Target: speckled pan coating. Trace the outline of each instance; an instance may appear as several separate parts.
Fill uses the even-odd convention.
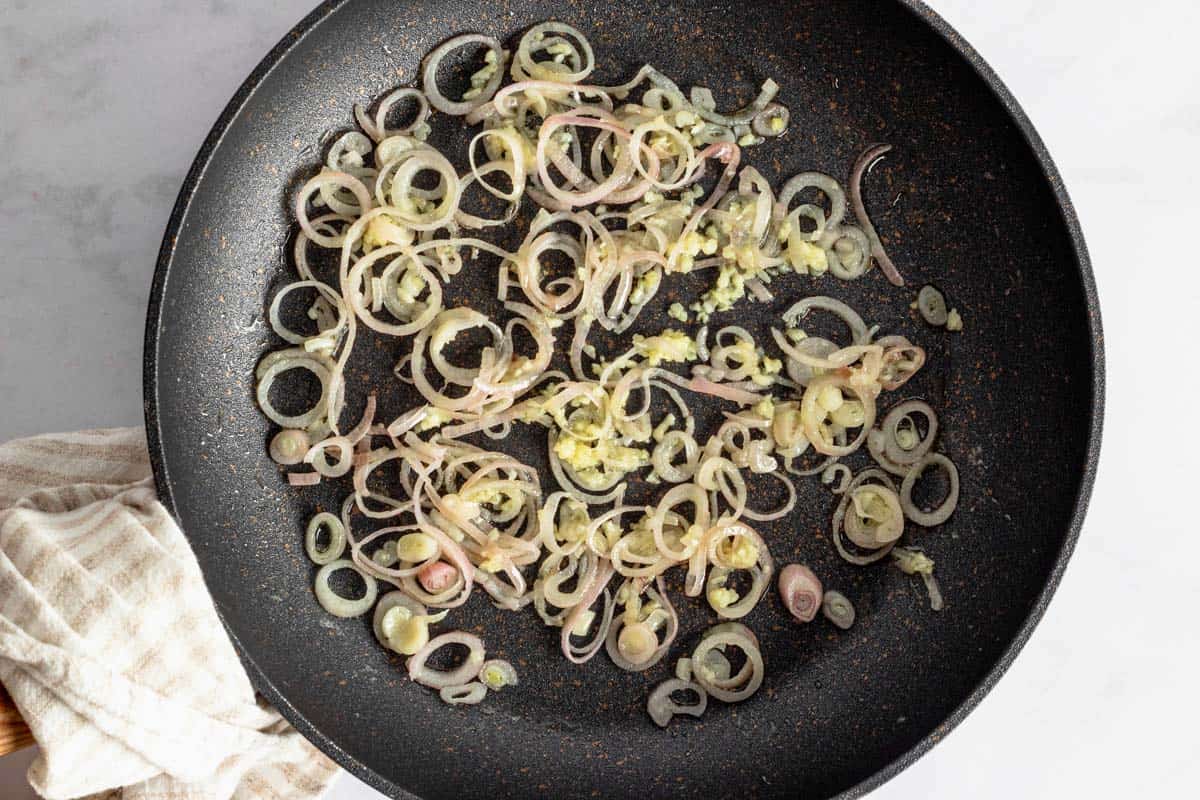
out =
[[[858,796],[895,774],[947,734],[998,679],[1040,618],[1078,536],[1098,454],[1103,390],[1102,340],[1095,288],[1075,213],[1038,135],[1000,81],[958,34],[918,2],[472,3],[352,2],[323,5],[299,24],[262,62],[221,115],[185,182],[164,239],[150,304],[145,355],[146,416],[159,493],[188,532],[220,611],[257,686],[301,731],[365,781],[396,797],[803,797]],[[275,342],[261,321],[270,288],[283,282],[292,221],[286,207],[297,179],[315,168],[326,133],[351,127],[350,106],[414,78],[420,57],[444,37],[469,29],[506,37],[551,16],[587,30],[599,56],[599,80],[617,81],[648,59],[684,84],[707,83],[725,107],[747,100],[765,77],[776,78],[793,116],[788,135],[747,155],[774,181],[805,168],[845,175],[854,155],[870,141],[891,141],[896,151],[868,179],[866,202],[911,288],[898,292],[875,272],[853,284],[792,278],[777,284],[773,307],[743,306],[723,319],[764,329],[767,317],[802,295],[828,292],[847,300],[870,319],[928,346],[930,362],[906,394],[926,396],[943,415],[942,447],[962,468],[962,503],[949,525],[911,535],[935,557],[948,608],[932,614],[919,582],[887,567],[856,569],[838,561],[826,532],[833,502],[827,491],[806,481],[795,517],[763,528],[778,561],[802,560],[857,604],[859,620],[851,631],[790,623],[774,597],[746,620],[762,638],[769,675],[760,694],[738,707],[714,703],[702,721],[683,720],[660,732],[643,713],[649,687],[669,674],[674,657],[644,675],[624,675],[601,656],[584,668],[568,664],[557,654],[557,636],[530,613],[501,615],[476,596],[453,623],[483,632],[492,653],[516,663],[523,682],[473,709],[450,708],[403,678],[400,664],[375,645],[367,622],[332,620],[314,605],[302,545],[303,521],[317,508],[334,506],[348,486],[288,490],[265,452],[269,428],[253,406],[251,374],[258,357]],[[936,282],[965,317],[967,331],[955,336],[926,327],[908,306],[923,283]],[[350,406],[360,403],[367,373],[381,375],[398,352],[395,342],[366,340],[354,364]],[[495,269],[487,261],[467,269],[450,296],[487,309]],[[691,646],[708,617],[695,603],[686,603],[678,652]],[[665,301],[646,316],[646,329],[666,325]],[[452,149],[465,141],[443,125],[436,134]],[[387,396],[385,411],[402,409],[411,396]],[[538,447],[524,441],[516,452],[532,459]]]

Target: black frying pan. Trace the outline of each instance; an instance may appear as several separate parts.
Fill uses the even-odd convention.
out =
[[[219,119],[187,178],[165,236],[150,304],[145,363],[146,416],[159,491],[190,537],[218,606],[256,685],[301,731],[362,779],[396,797],[579,797],[592,796],[819,797],[860,795],[910,764],[971,709],[1011,662],[1047,603],[1077,536],[1098,453],[1102,395],[1101,336],[1095,290],[1077,220],[1049,156],[1010,94],[971,48],[918,1],[646,3],[356,1],[323,5],[295,28],[256,69]],[[846,634],[826,624],[791,625],[773,598],[748,619],[762,639],[768,674],[763,691],[739,707],[714,704],[704,718],[657,730],[643,711],[649,686],[666,676],[674,656],[644,675],[622,674],[602,656],[581,668],[557,654],[557,635],[531,613],[501,614],[475,596],[453,624],[483,631],[490,650],[518,663],[523,683],[470,710],[452,709],[406,679],[360,621],[333,621],[315,605],[301,545],[302,524],[318,505],[333,506],[348,487],[289,490],[265,452],[269,429],[252,400],[252,370],[265,349],[279,346],[261,322],[269,290],[284,279],[294,180],[316,168],[324,135],[351,127],[351,104],[413,80],[420,57],[452,34],[470,29],[507,37],[546,17],[564,19],[586,31],[597,51],[600,82],[616,82],[649,60],[682,84],[709,84],[725,108],[747,101],[764,78],[775,77],[794,120],[788,135],[747,155],[775,182],[805,168],[845,175],[854,155],[871,141],[889,141],[897,150],[867,180],[866,203],[911,287],[896,291],[875,271],[855,283],[795,279],[777,285],[778,302],[726,315],[728,322],[757,323],[803,294],[833,293],[891,331],[904,333],[929,348],[929,364],[904,394],[926,396],[943,416],[942,448],[961,465],[962,501],[949,525],[913,535],[934,557],[948,607],[931,613],[920,582],[888,567],[856,568],[839,561],[826,534],[833,500],[827,490],[806,481],[795,517],[764,529],[778,561],[801,560],[856,601],[860,621]],[[965,316],[967,330],[955,337],[925,326],[908,307],[919,285],[935,281]],[[485,302],[495,275],[482,268],[450,293],[459,302]],[[395,352],[361,343],[354,373],[386,374]],[[706,614],[688,602],[677,655],[694,643]],[[436,134],[446,147],[462,146],[451,124]],[[348,407],[358,409],[366,383],[354,378]],[[385,398],[391,412],[414,402],[402,394]],[[667,324],[660,308],[643,327]],[[512,443],[532,460],[538,447]]]

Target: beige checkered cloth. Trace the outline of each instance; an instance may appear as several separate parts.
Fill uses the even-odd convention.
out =
[[[0,444],[0,676],[41,747],[28,775],[34,789],[51,800],[82,797],[124,800],[308,800],[321,796],[338,769],[269,708],[261,705],[218,618],[189,544],[154,494],[144,434],[140,429],[115,429],[36,437]]]

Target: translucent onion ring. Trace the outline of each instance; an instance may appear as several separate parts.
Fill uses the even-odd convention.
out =
[[[853,280],[864,275],[871,263],[871,249],[869,239],[861,229],[848,223],[833,227],[827,227],[820,242],[825,246],[829,271],[837,277],[846,280]],[[848,254],[839,247],[840,243],[848,241],[854,248]],[[848,260],[851,254],[855,255],[855,261]]]
[[[317,572],[314,583],[314,589],[318,602],[329,614],[343,618],[349,618],[359,616],[369,610],[375,602],[377,594],[377,583],[373,577],[361,571],[351,560],[340,559],[326,564]],[[333,573],[344,569],[353,571],[360,576],[366,588],[363,597],[351,600],[337,595],[329,585],[329,579]]]
[[[297,235],[292,251],[293,259],[299,276],[305,280],[314,280],[314,275],[307,259],[308,245],[312,242],[302,230]],[[316,229],[336,240],[340,240],[343,234],[338,234],[333,224],[335,222],[345,223],[347,228],[355,221],[353,217],[335,214],[326,214],[310,219],[310,225]]]
[[[824,592],[821,608],[822,613],[831,623],[842,630],[846,630],[853,626],[856,616],[856,611],[854,606],[846,596],[837,590],[828,590]]]
[[[797,499],[797,492],[793,482],[786,474],[776,471],[768,474],[782,482],[786,488],[788,497],[779,507],[771,511],[759,512],[747,506],[742,509],[742,516],[748,519],[761,522],[779,520],[794,510]]]
[[[503,216],[497,219],[488,219],[462,210],[461,205],[455,212],[454,219],[457,224],[467,229],[480,229],[510,224],[516,216],[519,209],[519,202],[510,202]],[[483,176],[498,171],[503,171],[511,176],[515,170],[510,162],[491,161],[478,168],[473,172],[466,175],[461,179],[461,189],[464,194],[471,183],[476,182],[485,187],[485,191],[494,194],[493,188],[482,179]]]
[[[919,313],[927,323],[937,326],[944,326],[948,319],[948,311],[944,296],[937,288],[931,285],[926,285],[919,290],[917,300]]]
[[[546,573],[542,579],[542,595],[552,605],[565,609],[572,608],[581,603],[590,585],[597,575],[600,568],[599,558],[592,551],[585,551],[581,556],[567,558],[567,566],[559,571]],[[574,576],[578,571],[578,578],[575,589],[569,592],[563,592],[558,588]]]
[[[922,368],[926,359],[925,350],[912,344],[902,336],[885,336],[876,340],[876,344],[884,347],[884,351],[880,376],[880,383],[883,388],[890,391],[900,388]]]
[[[665,433],[652,452],[651,460],[656,473],[665,480],[672,483],[681,483],[690,479],[694,476],[698,461],[699,450],[695,439],[683,430],[672,430]],[[681,452],[684,454],[685,462],[681,465],[675,465],[670,461]]]
[[[392,204],[388,211],[389,215],[398,218],[407,227],[417,231],[430,231],[445,227],[453,221],[454,214],[458,207],[462,191],[460,179],[453,165],[440,152],[428,147],[420,147],[407,152],[402,160],[398,161],[393,173],[389,196]],[[440,175],[442,192],[439,203],[433,211],[422,214],[413,213],[399,208],[399,201],[417,195],[420,191],[412,185],[416,176],[422,171],[431,171]]]
[[[750,589],[735,602],[724,606],[718,606],[709,601],[717,616],[724,620],[735,620],[743,618],[755,608],[769,587],[772,571],[756,565],[750,568],[752,583]],[[734,571],[729,567],[713,566],[708,573],[705,585],[706,596],[717,589],[724,588],[729,576]],[[773,564],[768,556],[768,562]]]
[[[462,397],[454,398],[435,390],[425,375],[425,347],[432,332],[438,328],[438,322],[447,312],[443,311],[435,319],[433,324],[421,329],[418,333],[413,345],[411,367],[414,384],[418,390],[431,405],[443,410],[452,411],[468,410],[481,405],[487,393],[478,387],[473,387]],[[482,354],[479,370],[481,376],[486,370],[495,370],[495,353],[486,347]],[[489,354],[492,360],[488,364]]]
[[[494,128],[484,130],[474,136],[468,145],[467,153],[472,174],[479,183],[493,196],[511,203],[518,203],[524,193],[528,168],[525,157],[525,144],[512,128]],[[483,174],[475,162],[475,144],[489,137],[495,137],[501,140],[508,151],[512,166],[509,172],[512,189],[508,192],[502,192],[482,179]]]
[[[783,312],[782,317],[787,326],[796,326],[812,309],[824,310],[840,318],[850,330],[853,344],[860,345],[870,342],[871,336],[867,326],[859,314],[844,302],[828,296],[814,296],[802,299]]]
[[[316,514],[310,521],[306,529],[305,542],[305,551],[311,561],[319,566],[323,566],[339,559],[345,551],[347,540],[346,531],[342,522],[336,515],[326,512]],[[322,525],[328,530],[329,541],[324,549],[317,549],[317,539]]]
[[[359,203],[360,213],[364,213],[372,208],[372,199],[370,193],[359,179],[349,174],[323,169],[320,173],[307,181],[298,192],[294,208],[299,225],[309,240],[327,248],[340,248],[345,241],[345,235],[329,236],[317,230],[310,221],[307,209],[308,199],[312,194],[331,184],[347,189],[355,196]]]
[[[831,463],[821,471],[821,482],[827,484],[831,484],[841,476],[837,486],[831,486],[831,491],[835,494],[843,494],[847,489],[853,477],[853,474],[849,467],[844,464],[838,463]],[[870,436],[867,443],[870,444]]]
[[[656,551],[653,555],[631,552],[633,545],[637,543],[633,537],[626,535],[614,543],[609,551],[608,556],[613,563],[616,572],[626,578],[647,579],[659,576],[679,562],[662,555]],[[642,566],[632,566],[638,563]]]
[[[503,331],[485,315],[471,309],[461,307],[447,310],[438,315],[429,339],[429,358],[436,371],[448,382],[460,386],[471,387],[480,375],[480,368],[464,368],[451,364],[445,357],[442,352],[459,334],[477,328],[483,328],[492,335],[491,347],[499,349],[504,338]]]
[[[549,174],[548,165],[552,162],[562,171],[571,171],[561,158],[556,159],[555,154],[559,152],[557,144],[549,145],[553,131],[566,125],[595,128],[608,131],[622,138],[627,138],[631,135],[616,122],[585,115],[582,110],[550,116],[544,120],[539,131],[536,151],[537,169],[542,188],[556,200],[568,207],[584,206],[603,201],[608,195],[624,187],[631,179],[635,171],[634,160],[626,149],[608,178],[601,184],[593,185],[581,192],[569,192],[556,185]],[[652,151],[648,151],[652,158],[657,158]],[[576,177],[585,177],[581,173]]]
[[[874,550],[898,540],[903,533],[905,516],[900,500],[895,491],[886,486],[871,484],[861,484],[848,492],[850,501],[847,507],[847,516],[843,519],[844,532],[847,538],[858,547],[869,550]],[[870,501],[862,499],[864,495],[873,496],[883,502],[887,513],[883,520],[870,519],[877,524],[871,525],[864,521],[863,504]]]
[[[838,554],[849,563],[862,566],[873,563],[887,556],[896,543],[890,542],[864,556],[856,555],[847,550],[843,540],[843,525],[852,490],[869,480],[876,481],[894,492],[895,486],[888,474],[877,468],[868,468],[856,475],[842,495],[833,516],[831,525],[833,541]]]
[[[900,503],[906,516],[915,523],[924,527],[933,527],[944,523],[953,513],[957,506],[959,493],[959,477],[956,465],[947,457],[939,453],[928,453],[914,463],[910,472],[904,477],[900,491]],[[946,496],[938,507],[931,511],[927,512],[918,508],[912,498],[912,492],[916,482],[928,466],[937,466],[947,474],[950,486]]]
[[[422,85],[429,104],[438,110],[452,116],[462,116],[489,101],[495,93],[503,79],[505,62],[508,55],[497,38],[476,34],[463,34],[448,39],[437,47],[426,56],[422,71]],[[437,85],[437,69],[443,59],[452,51],[473,44],[480,44],[496,54],[496,68],[477,96],[469,100],[452,101],[443,95]]]
[[[452,631],[435,636],[420,650],[408,659],[406,666],[410,679],[419,684],[435,689],[465,685],[477,677],[485,659],[485,652],[483,643],[478,636],[461,631]],[[448,671],[436,670],[426,666],[428,660],[432,654],[443,647],[455,644],[464,645],[469,651],[467,658],[457,667]]]
[[[611,563],[608,559],[601,559],[600,566],[595,575],[589,583],[579,604],[570,611],[563,626],[560,638],[560,646],[565,657],[570,661],[577,664],[585,663],[593,657],[604,644],[612,621],[615,604],[606,587],[614,573]],[[604,595],[604,610],[601,621],[592,641],[588,644],[578,648],[571,644],[570,639],[581,617],[600,596],[602,591]]]
[[[904,280],[885,250],[865,208],[862,198],[861,181],[864,174],[881,158],[893,148],[889,144],[875,144],[864,150],[856,160],[852,168],[849,183],[849,196],[856,216],[869,242],[870,253],[879,265],[881,270],[894,286],[904,286]]]
[[[327,402],[330,395],[331,373],[327,365],[316,357],[295,355],[289,358],[276,359],[266,367],[258,377],[258,384],[256,390],[256,399],[260,408],[269,419],[284,428],[308,428],[323,418],[327,408]],[[317,377],[321,384],[321,396],[308,411],[297,415],[285,415],[277,411],[269,401],[269,392],[278,374],[298,368],[307,370]]]
[[[709,499],[701,486],[695,483],[687,483],[672,488],[661,498],[650,517],[650,526],[657,549],[666,557],[678,562],[689,559],[700,547],[699,541],[676,551],[667,544],[664,534],[664,524],[668,513],[680,504],[692,503],[695,511],[692,517],[694,524],[702,530],[709,528],[710,510]]]
[[[379,102],[374,119],[373,129],[377,135],[376,141],[381,141],[390,137],[400,135],[413,136],[430,116],[430,103],[423,92],[413,87],[401,87],[384,96]],[[386,116],[393,106],[404,99],[411,97],[417,101],[417,111],[411,123],[401,129],[389,130],[386,126]]]
[[[426,266],[414,258],[408,259],[404,269],[416,271],[426,286],[429,293],[425,311],[409,322],[398,324],[384,322],[375,317],[365,305],[361,285],[369,269],[378,262],[389,257],[396,257],[394,261],[385,268],[385,275],[411,252],[406,248],[398,245],[386,245],[365,255],[356,262],[347,277],[345,295],[358,318],[369,327],[381,333],[399,337],[409,336],[426,329],[440,311],[442,302],[442,288],[440,282]]]
[[[335,478],[348,474],[353,466],[354,452],[354,444],[347,436],[330,436],[314,444],[305,455],[303,461],[313,466],[314,470],[323,477]],[[329,452],[335,448],[338,452],[338,459],[335,463],[328,460]]]
[[[315,280],[302,280],[286,284],[277,291],[268,309],[268,319],[272,328],[281,338],[290,343],[301,345],[312,338],[338,332],[345,324],[346,306],[340,295],[325,283]],[[317,335],[309,336],[295,333],[285,327],[279,317],[280,308],[284,297],[291,292],[303,288],[311,288],[317,290],[318,294],[332,306],[338,315],[332,328],[319,331]]]
[[[671,678],[659,684],[651,693],[647,701],[647,710],[654,723],[665,728],[674,715],[685,714],[698,718],[706,711],[708,695],[703,686],[698,683],[677,678]],[[681,691],[690,691],[696,693],[698,700],[693,704],[680,704],[671,699],[671,694]]]
[[[658,117],[651,121],[635,126],[630,133],[628,144],[628,151],[633,160],[634,167],[639,175],[659,191],[676,191],[694,182],[703,163],[696,157],[694,148],[684,133],[668,123],[662,118]],[[643,145],[643,140],[649,132],[659,132],[674,140],[680,148],[684,148],[677,160],[671,177],[660,179],[653,176],[656,171],[654,161],[650,167],[643,166],[640,155],[643,150],[650,151],[649,145]]]
[[[620,634],[626,623],[623,615],[615,616],[608,632],[605,643],[606,650],[613,662],[624,671],[639,672],[647,670],[657,664],[667,653],[678,632],[679,625],[678,616],[667,595],[660,576],[655,579],[658,590],[652,598],[660,603],[667,614],[666,629],[662,634],[654,651],[643,661],[635,663],[627,659],[620,651],[619,642]]]
[[[802,204],[791,210],[787,217],[787,223],[791,226],[788,235],[789,242],[792,236],[796,236],[799,241],[818,242],[824,234],[827,226],[824,209],[814,204]],[[801,216],[805,217],[813,222],[815,229],[806,233],[800,229],[799,222]]]
[[[717,609],[718,615],[726,619],[736,619],[744,616],[755,607],[769,585],[775,569],[774,561],[764,540],[756,531],[743,523],[737,522],[714,528],[708,537],[706,547],[708,561],[714,565],[714,573],[718,569],[729,571],[740,568],[724,559],[720,554],[719,545],[721,539],[736,536],[741,536],[749,540],[757,550],[757,561],[752,569],[753,583],[751,589],[736,603],[724,609]],[[709,584],[713,580],[710,575]]]
[[[832,177],[822,173],[809,171],[800,173],[789,179],[779,191],[774,214],[777,221],[781,221],[788,216],[791,200],[806,189],[814,188],[824,193],[830,203],[830,211],[826,219],[826,228],[837,228],[845,217],[847,205],[845,193],[840,184]]]
[[[839,349],[837,344],[831,341],[820,337],[813,336],[804,338],[793,346],[796,351],[821,359],[826,359]],[[789,355],[787,359],[786,367],[788,375],[797,385],[803,387],[818,373],[819,368],[793,358]],[[772,334],[778,343],[783,334],[773,329]]]
[[[542,79],[568,84],[577,83],[583,80],[593,71],[595,64],[595,57],[589,42],[583,34],[575,28],[563,22],[548,21],[536,25],[529,29],[520,40],[513,63],[513,79],[519,81],[525,78]],[[573,72],[554,68],[561,65],[548,66],[546,62],[534,62],[532,52],[534,45],[544,40],[547,34],[568,34],[576,40],[580,46],[574,51],[583,59],[577,70]]]
[[[880,429],[883,435],[883,453],[892,464],[910,467],[920,461],[932,447],[938,431],[938,418],[931,406],[923,401],[911,399],[902,402],[890,409],[881,422]],[[921,438],[913,448],[907,449],[901,447],[898,440],[899,425],[914,412],[925,417],[927,422],[927,431],[925,436]]]
[[[739,702],[753,695],[761,685],[764,677],[764,666],[757,639],[749,628],[737,622],[727,622],[709,629],[692,652],[692,664],[704,664],[706,656],[710,651],[722,649],[727,646],[739,647],[745,655],[746,662],[736,675],[723,680],[708,677],[703,669],[694,669],[693,677],[710,695],[719,700],[729,703]]]
[[[581,97],[595,97],[600,108],[611,112],[613,106],[608,87],[576,84],[569,85],[559,80],[520,80],[498,90],[489,107],[501,117],[508,118],[515,114],[520,104],[515,95],[535,92],[545,98],[570,106],[584,106]],[[481,107],[467,117],[468,124],[476,124],[480,121]]]
[[[472,705],[481,703],[488,693],[488,688],[482,682],[473,681],[462,685],[442,687],[439,691],[439,696],[442,701],[451,705]]]

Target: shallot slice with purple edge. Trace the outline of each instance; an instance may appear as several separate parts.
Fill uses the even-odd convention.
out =
[[[788,611],[798,622],[811,622],[821,609],[823,594],[821,582],[808,567],[798,564],[790,564],[781,571],[778,580],[779,591],[783,602]]]
[[[870,243],[871,254],[879,265],[880,269],[894,286],[903,286],[905,281],[888,255],[867,213],[862,199],[861,186],[862,177],[874,163],[892,149],[891,145],[877,144],[869,147],[858,157],[852,169],[847,192],[851,205],[858,220]]]

